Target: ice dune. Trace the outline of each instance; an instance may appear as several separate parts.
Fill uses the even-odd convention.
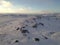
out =
[[[3,16],[1,14],[0,18],[1,22],[0,20],[0,45],[60,45],[60,17],[56,15],[57,16],[52,16],[46,15],[48,16],[35,15],[27,16],[26,14],[26,18],[24,14],[23,16],[17,15],[17,18],[15,15],[15,18],[13,14],[13,16],[11,15],[7,16],[9,15]]]

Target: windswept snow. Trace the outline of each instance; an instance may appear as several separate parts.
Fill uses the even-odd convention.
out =
[[[10,14],[12,15],[8,14],[10,15],[6,14],[8,15],[0,15],[0,45],[60,45],[60,16],[57,16],[57,14],[55,15],[51,14],[51,17],[50,14],[48,15],[43,16],[45,15],[15,15],[17,14],[14,15]],[[59,13],[58,15],[60,15]]]

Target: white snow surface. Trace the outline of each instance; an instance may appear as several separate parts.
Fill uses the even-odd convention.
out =
[[[2,15],[1,13],[0,18],[0,45],[60,45],[60,16],[57,16],[57,14],[55,15],[50,15],[52,16],[48,15],[44,16],[45,15],[15,15],[17,14],[13,15],[9,15],[11,14],[6,15]],[[60,14],[59,13],[59,15],[60,15]],[[25,31],[25,32],[24,33],[24,31]],[[37,39],[36,40],[36,38],[37,38]]]

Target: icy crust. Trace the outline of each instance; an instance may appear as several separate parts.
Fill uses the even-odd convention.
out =
[[[55,16],[29,16],[25,18],[24,17],[20,18],[16,18],[16,20],[14,17],[14,20],[7,23],[6,22],[3,26],[1,24],[0,29],[0,45],[60,45],[60,18]],[[4,26],[6,24],[8,25]]]

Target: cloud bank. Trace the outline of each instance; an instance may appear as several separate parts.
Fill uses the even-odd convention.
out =
[[[35,14],[45,13],[49,13],[49,11],[45,11],[37,10],[32,10],[32,8],[30,7],[24,8],[26,7],[14,8],[15,6],[9,1],[4,0],[0,0],[0,13],[25,13],[23,14],[28,13],[29,14],[30,13],[34,14],[37,13]]]

